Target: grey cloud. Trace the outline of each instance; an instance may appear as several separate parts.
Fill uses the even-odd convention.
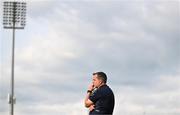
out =
[[[73,39],[74,49],[70,51],[80,52],[81,55],[75,59],[64,59],[63,63],[58,60],[62,60],[61,58],[50,61],[46,63],[47,66],[44,65],[40,67],[42,71],[53,72],[59,74],[63,72],[70,72],[74,70],[81,70],[82,67],[85,71],[92,70],[104,70],[108,71],[117,83],[121,82],[136,84],[144,82],[152,82],[154,78],[161,74],[171,74],[177,71],[179,64],[179,54],[179,37],[178,20],[179,14],[177,11],[179,6],[174,3],[170,4],[167,9],[161,11],[157,8],[165,7],[166,9],[167,4],[163,2],[156,5],[150,3],[149,1],[147,4],[140,2],[141,4],[135,2],[131,3],[125,2],[115,2],[106,2],[100,3],[92,2],[70,2],[64,3],[62,8],[62,12],[65,11],[67,16],[72,19],[69,25],[61,25],[63,19],[59,18],[53,19],[59,23],[55,26],[54,31],[59,28],[59,31],[65,31],[65,34],[72,33],[65,39]],[[123,26],[124,23],[122,21],[126,22],[125,26],[125,30],[120,31],[116,26],[112,20],[114,16],[116,19],[116,24],[119,20],[119,26]],[[57,15],[53,13],[48,15],[51,20],[54,16],[57,17],[62,17],[61,14]],[[77,11],[77,15],[71,15],[67,13],[71,10]],[[76,23],[78,27],[71,29],[72,23]],[[161,27],[165,25],[171,29],[165,29]],[[146,9],[146,12],[143,12],[143,7],[148,6]],[[168,30],[169,36],[165,36]],[[63,33],[59,32],[58,37]],[[61,28],[63,27],[67,28],[64,30]],[[151,77],[152,81],[147,79]],[[52,52],[51,55],[55,55]],[[144,14],[146,16],[144,19]],[[167,13],[163,13],[167,11]],[[80,20],[73,20],[78,19]]]
[[[179,6],[176,2],[169,3],[161,2],[156,3],[152,2],[121,2],[117,1],[113,2],[66,2],[58,1],[49,2],[33,3],[28,15],[35,26],[37,23],[43,27],[30,28],[33,32],[38,31],[38,29],[47,28],[46,33],[44,31],[40,31],[37,38],[36,34],[30,35],[32,39],[24,50],[18,49],[16,66],[17,84],[17,95],[21,104],[36,104],[39,102],[47,104],[73,102],[73,99],[79,100],[83,98],[83,90],[85,93],[87,85],[91,79],[91,73],[95,71],[105,71],[109,77],[109,83],[116,87],[115,92],[121,93],[125,98],[126,94],[130,96],[127,100],[131,106],[151,105],[151,103],[158,107],[163,104],[156,94],[156,100],[152,98],[154,92],[158,94],[162,88],[156,91],[152,86],[158,83],[160,76],[167,75],[178,75],[179,67],[180,46],[179,31],[179,14],[178,10]],[[143,93],[143,99],[136,100],[132,99],[133,102],[129,102],[128,99],[132,98],[130,94],[140,97]],[[125,91],[128,86],[133,87],[133,91],[131,90]],[[173,99],[172,102],[178,107],[180,102],[174,103]],[[126,87],[122,92],[121,87]],[[144,101],[149,98],[152,102],[148,101]],[[151,92],[145,92],[150,88]],[[148,93],[152,97],[146,97]],[[139,91],[138,88],[145,88]],[[166,111],[170,111],[169,106]],[[138,94],[136,91],[143,92]],[[42,19],[35,20],[40,17]],[[167,98],[165,95],[163,99]],[[32,49],[27,48],[32,47]],[[65,100],[67,98],[70,100]]]

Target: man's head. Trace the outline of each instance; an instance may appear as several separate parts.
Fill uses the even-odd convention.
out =
[[[102,84],[106,84],[107,80],[107,77],[105,73],[103,72],[97,72],[93,73],[93,85],[96,87],[98,87],[102,85]]]

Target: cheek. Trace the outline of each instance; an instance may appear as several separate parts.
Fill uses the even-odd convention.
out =
[[[98,85],[102,84],[100,83],[102,82],[98,82]]]
[[[94,81],[94,84],[97,84],[97,81]]]
[[[96,80],[95,83],[97,86],[99,84]]]

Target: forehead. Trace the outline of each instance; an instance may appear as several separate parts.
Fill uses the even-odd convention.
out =
[[[92,76],[93,79],[97,79],[97,74],[96,74]]]

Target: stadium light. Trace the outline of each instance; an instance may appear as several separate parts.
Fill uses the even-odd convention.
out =
[[[25,2],[9,1],[5,1],[3,4],[4,7],[3,12],[3,23],[4,29],[12,29],[13,33],[12,34],[12,57],[11,74],[11,91],[9,95],[8,96],[8,101],[10,105],[10,115],[14,115],[14,105],[16,101],[16,99],[14,95],[14,63],[15,51],[14,53],[15,45],[15,30],[18,29],[24,29],[24,28],[26,24],[26,4]]]

